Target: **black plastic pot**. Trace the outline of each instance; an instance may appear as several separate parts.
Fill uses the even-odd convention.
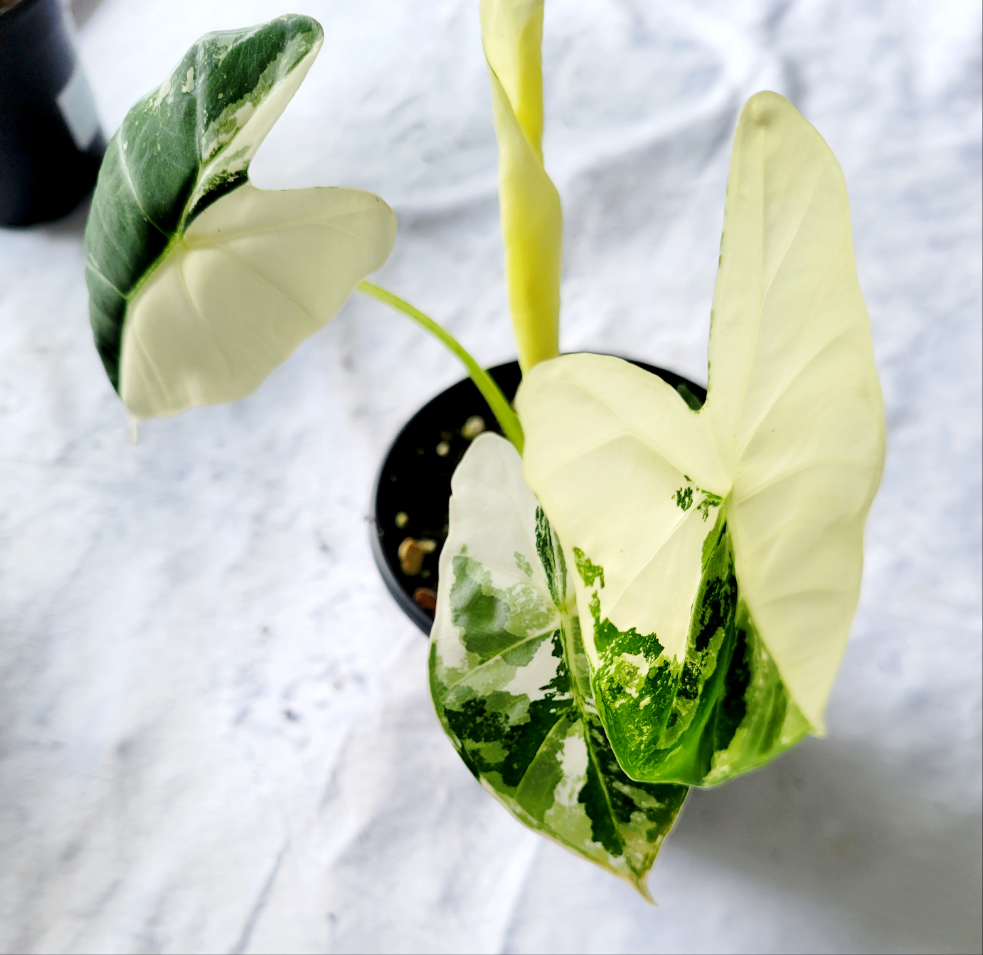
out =
[[[59,218],[70,212],[93,187],[105,146],[91,93],[75,52],[66,13],[60,0],[22,0],[0,16],[0,226],[24,226]]]
[[[446,538],[451,476],[476,434],[476,418],[480,418],[484,431],[502,432],[480,392],[470,379],[464,379],[433,398],[408,421],[392,444],[379,473],[375,491],[374,523],[371,535],[373,554],[386,586],[398,604],[426,635],[430,632],[434,617],[432,608],[438,586],[438,563],[440,550]],[[700,404],[706,399],[706,389],[672,372],[637,361],[632,363],[660,377],[678,390],[681,385]],[[514,361],[488,369],[508,399],[512,401],[521,379],[518,363]],[[400,559],[400,547],[407,540],[422,542],[427,549],[417,573],[406,573]],[[408,564],[421,558],[420,549],[411,548]]]

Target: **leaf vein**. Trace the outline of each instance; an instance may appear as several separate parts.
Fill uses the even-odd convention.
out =
[[[739,459],[757,432],[762,423],[788,389],[795,383],[809,365],[814,361],[831,345],[839,339],[851,332],[850,328],[844,328],[839,331],[820,346],[794,371],[771,399],[754,424],[738,450],[736,457]]]
[[[170,239],[170,235],[155,222],[147,212],[143,205],[134,185],[125,152],[122,145],[122,135],[118,135],[116,139],[121,168],[130,191],[139,210],[146,220],[158,231],[167,238]]]
[[[485,667],[501,659],[503,655],[534,640],[540,639],[555,632],[556,628],[552,626],[540,632],[520,639],[499,651],[494,655],[466,672],[457,680],[445,684],[448,690],[452,689],[459,685]]]

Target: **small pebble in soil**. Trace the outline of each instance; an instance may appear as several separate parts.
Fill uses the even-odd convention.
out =
[[[450,446],[449,442],[445,440],[440,442],[436,447],[436,451],[437,455],[441,457],[445,457],[449,454],[450,450]]]
[[[431,612],[435,611],[437,595],[436,592],[431,589],[423,587],[418,587],[413,594],[413,600],[420,609]]]
[[[397,528],[401,528],[405,527],[408,522],[409,518],[406,512],[401,511],[396,514],[395,519],[395,524]]]
[[[475,438],[484,431],[486,427],[484,419],[481,416],[473,415],[466,420],[461,430],[462,436],[469,441]]]
[[[411,537],[407,537],[400,544],[398,550],[398,556],[403,574],[410,576],[414,576],[420,573],[426,551],[420,546],[420,542]]]

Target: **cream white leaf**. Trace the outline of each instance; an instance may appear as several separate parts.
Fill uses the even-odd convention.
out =
[[[821,136],[786,100],[774,93],[762,93],[747,104],[735,138],[709,347],[711,375],[707,408],[718,447],[732,474],[730,522],[741,589],[790,692],[815,729],[822,730],[824,707],[843,652],[859,594],[864,520],[880,481],[885,445],[883,410],[867,314],[855,269],[848,197],[841,170]]]
[[[130,302],[122,338],[119,393],[136,418],[175,414],[192,406],[235,400],[251,393],[300,343],[324,325],[340,309],[358,282],[383,264],[395,239],[395,216],[380,198],[363,191],[335,188],[276,191],[259,190],[247,183],[214,202],[196,218]]]

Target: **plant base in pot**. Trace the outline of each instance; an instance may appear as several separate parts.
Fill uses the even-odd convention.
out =
[[[448,531],[448,503],[451,492],[451,477],[474,438],[485,431],[502,433],[499,423],[472,380],[466,377],[433,398],[406,423],[391,445],[379,473],[375,489],[371,538],[373,555],[389,592],[407,615],[427,635],[433,623],[439,579],[438,570],[440,552]],[[692,406],[700,407],[706,399],[706,389],[671,371],[637,361],[631,361],[675,387]],[[489,373],[509,401],[513,400],[522,377],[517,360],[489,368]]]

